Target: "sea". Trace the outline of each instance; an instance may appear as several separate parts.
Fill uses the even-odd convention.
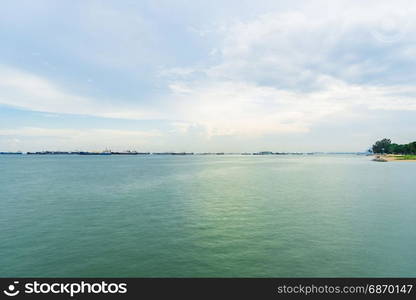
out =
[[[416,162],[400,162],[378,163],[363,155],[192,155],[182,156],[160,155],[108,156],[56,155],[0,155],[0,276],[5,277],[368,277],[416,277]]]

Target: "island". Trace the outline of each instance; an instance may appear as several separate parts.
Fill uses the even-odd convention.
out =
[[[375,156],[373,160],[378,162],[401,161],[412,161],[416,162],[416,141],[406,144],[401,144],[393,143],[389,138],[385,138],[378,141],[372,146],[371,151]]]

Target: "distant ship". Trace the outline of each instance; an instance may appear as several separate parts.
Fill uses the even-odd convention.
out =
[[[20,155],[23,153],[21,152],[0,152],[0,155]]]
[[[148,155],[151,153],[149,152],[143,152],[131,151],[127,150],[129,151],[119,152],[111,152],[111,154],[116,155]]]
[[[81,151],[83,152],[78,152],[79,155],[112,155],[112,152],[109,150],[104,150],[106,151],[98,152],[87,152]]]

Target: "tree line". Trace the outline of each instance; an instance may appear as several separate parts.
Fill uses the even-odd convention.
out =
[[[402,144],[392,143],[390,139],[385,138],[376,142],[372,147],[372,151],[373,153],[382,154],[415,154],[416,156],[416,141],[408,144]]]

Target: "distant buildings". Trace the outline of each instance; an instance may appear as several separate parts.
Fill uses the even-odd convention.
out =
[[[253,153],[253,155],[273,155],[274,153],[270,151],[263,151],[261,152]]]

